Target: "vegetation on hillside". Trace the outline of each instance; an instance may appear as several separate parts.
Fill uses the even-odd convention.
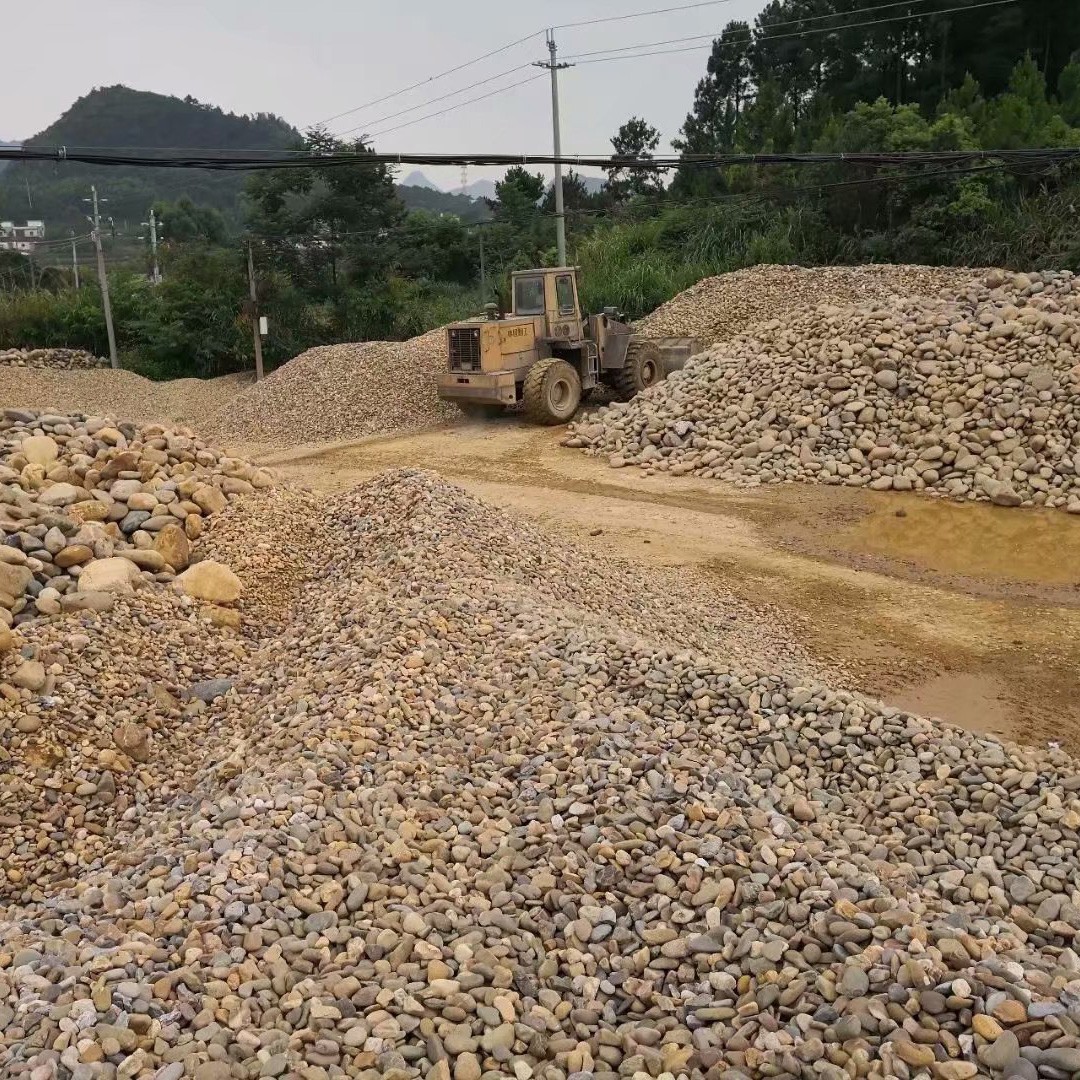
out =
[[[55,123],[26,141],[27,145],[123,148],[285,149],[296,142],[300,134],[287,122],[269,113],[241,117],[189,97],[185,99],[118,86],[97,88],[77,100]],[[162,169],[120,169],[63,162],[14,163],[0,177],[0,217],[22,220],[28,217],[45,219],[56,236],[73,227],[85,232],[84,202],[94,183],[110,200],[102,209],[129,232],[137,227],[155,201],[189,197],[194,203],[217,209],[239,224],[240,197],[246,180],[242,174]]]
[[[406,206],[386,167],[256,173],[246,181],[243,225],[213,202],[154,188],[166,238],[161,255],[166,282],[154,289],[140,264],[115,274],[114,299],[122,348],[133,363],[156,375],[208,374],[251,365],[250,329],[242,315],[247,290],[242,239],[250,236],[260,279],[260,307],[271,319],[268,360],[279,363],[307,345],[336,340],[408,336],[505,296],[509,270],[554,261],[553,195],[540,174],[512,167],[485,205],[486,220]],[[862,0],[773,0],[751,25],[732,21],[715,42],[675,145],[699,153],[967,150],[1080,146],[1080,20],[1069,18],[1072,0],[1023,0],[998,7],[908,19],[906,4],[875,21],[859,14]],[[1065,165],[953,166],[860,170],[844,165],[683,169],[669,182],[653,171],[613,167],[599,193],[571,172],[565,182],[571,257],[583,268],[583,299],[591,309],[613,304],[638,317],[703,276],[762,262],[919,262],[943,264],[1080,267],[1080,168]],[[0,266],[0,345],[63,343],[104,351],[104,330],[94,286],[74,292],[57,271],[35,292],[15,266]],[[615,154],[632,157],[650,156],[663,136],[645,118],[633,117],[612,137]],[[314,129],[303,138],[310,149],[366,149]],[[104,178],[111,199],[126,179]]]

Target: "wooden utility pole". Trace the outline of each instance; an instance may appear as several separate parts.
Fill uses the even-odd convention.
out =
[[[96,251],[97,269],[107,331],[110,357],[110,364],[113,369],[118,369],[118,357],[112,315],[105,261],[101,239],[100,216],[96,186],[92,186],[92,194],[93,214],[92,218],[93,228],[92,235]]]
[[[252,325],[256,372],[256,380],[260,382],[263,378],[263,360],[257,297],[257,290],[251,241],[247,245],[247,262],[251,308],[251,319]]]

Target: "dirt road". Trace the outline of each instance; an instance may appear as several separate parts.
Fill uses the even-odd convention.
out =
[[[490,424],[454,426],[407,436],[276,452],[249,446],[242,450],[292,479],[329,491],[346,487],[389,467],[430,467],[488,501],[531,516],[595,548],[599,557],[611,549],[642,564],[681,565],[738,595],[787,610],[805,627],[807,650],[825,665],[840,664],[850,673],[853,687],[892,704],[1027,743],[1059,742],[1080,753],[1080,521],[1061,513],[954,505],[922,497],[807,486],[737,489],[712,481],[642,476],[636,469],[611,470],[602,461],[559,446],[562,429],[536,429],[510,419]]]

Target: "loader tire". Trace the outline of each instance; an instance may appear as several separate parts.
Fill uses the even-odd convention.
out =
[[[524,380],[523,393],[524,410],[527,417],[532,422],[550,426],[568,422],[577,410],[581,395],[581,383],[579,374],[571,364],[556,358],[548,358],[539,361],[532,366]]]
[[[660,351],[653,343],[643,340],[637,340],[630,343],[627,349],[624,366],[612,374],[611,381],[617,400],[625,402],[631,400],[637,393],[661,381],[664,376]]]

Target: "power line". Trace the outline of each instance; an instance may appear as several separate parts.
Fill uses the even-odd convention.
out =
[[[68,247],[72,242],[81,243],[90,240],[93,235],[89,233],[77,236],[61,238],[44,239],[33,242],[33,250],[51,247]]]
[[[701,0],[699,2],[614,16],[602,17],[557,25],[551,28],[554,30],[575,28],[658,15],[716,6],[732,2],[734,0]]]
[[[368,150],[282,155],[277,151],[236,151],[228,153],[166,155],[120,154],[62,147],[0,148],[0,160],[61,162],[141,168],[194,168],[224,171],[255,171],[273,168],[320,168],[391,165],[471,166],[562,165],[601,169],[615,168],[630,169],[720,168],[736,165],[801,165],[837,163],[875,167],[888,167],[910,164],[960,165],[967,162],[999,160],[1007,163],[1080,158],[1080,147],[1056,147],[1015,150],[969,150],[833,153],[741,153],[664,155],[638,158],[608,154],[555,155],[549,152],[530,154],[478,153],[382,153]],[[485,96],[492,96],[514,87],[507,87]],[[446,113],[469,102],[440,111]],[[545,78],[542,73],[530,78]]]
[[[339,113],[319,122],[317,126],[328,124],[343,117],[348,116],[439,80],[483,61],[540,36],[544,32],[539,30],[506,44],[471,60],[455,66],[445,71],[378,98]]]
[[[844,11],[770,22],[760,29],[770,31],[776,27],[798,25],[871,13],[902,6],[909,7],[913,3],[933,2],[933,0],[892,0],[888,3]],[[722,31],[713,33],[693,35],[620,47],[614,47],[575,54],[569,59],[585,58],[609,53],[624,52],[636,49],[705,40],[715,41],[721,39]],[[722,41],[723,45],[740,45],[789,36],[798,36],[794,31],[790,34],[763,34],[750,27],[747,36],[732,38]],[[926,17],[962,10],[974,10],[973,6],[965,5],[959,8],[919,12],[909,12],[902,16],[897,16],[895,20]],[[815,32],[839,31],[854,28],[857,24],[843,24],[833,27],[820,28]],[[1018,2],[1018,0],[991,0],[986,6]]]
[[[425,101],[404,110],[375,119],[335,133],[336,138],[359,130],[369,125],[373,126],[388,120],[397,118],[425,107],[456,96],[478,87],[495,81],[532,66],[530,61],[505,71],[443,95]]]
[[[540,29],[475,58],[405,87],[319,121],[317,126],[321,126],[405,94],[507,51],[542,35],[545,31]],[[604,17],[557,25],[551,29],[565,29],[588,26],[649,16],[705,8],[733,2],[733,0],[699,0],[697,2],[617,16]]]
[[[766,41],[799,38],[926,18],[952,13],[974,11],[979,9],[1016,3],[1020,0],[985,0],[979,3],[929,11],[888,17],[881,19],[823,27],[818,27],[778,34],[752,34],[747,37],[729,41],[723,44],[755,44]],[[667,41],[645,42],[634,45],[571,55],[567,59],[583,65],[617,60],[636,59],[651,56],[676,54],[713,48],[712,44],[653,50],[652,47],[682,41],[710,39],[710,43],[718,39],[716,34],[710,34]],[[648,49],[653,51],[631,52],[635,49]],[[627,55],[600,55],[608,53],[623,53]]]
[[[436,118],[471,104],[494,97],[541,78],[546,78],[545,74],[541,73],[487,93],[464,101],[433,113],[422,116],[402,124],[383,129],[370,133],[371,138],[391,133],[414,125],[430,119]]]

